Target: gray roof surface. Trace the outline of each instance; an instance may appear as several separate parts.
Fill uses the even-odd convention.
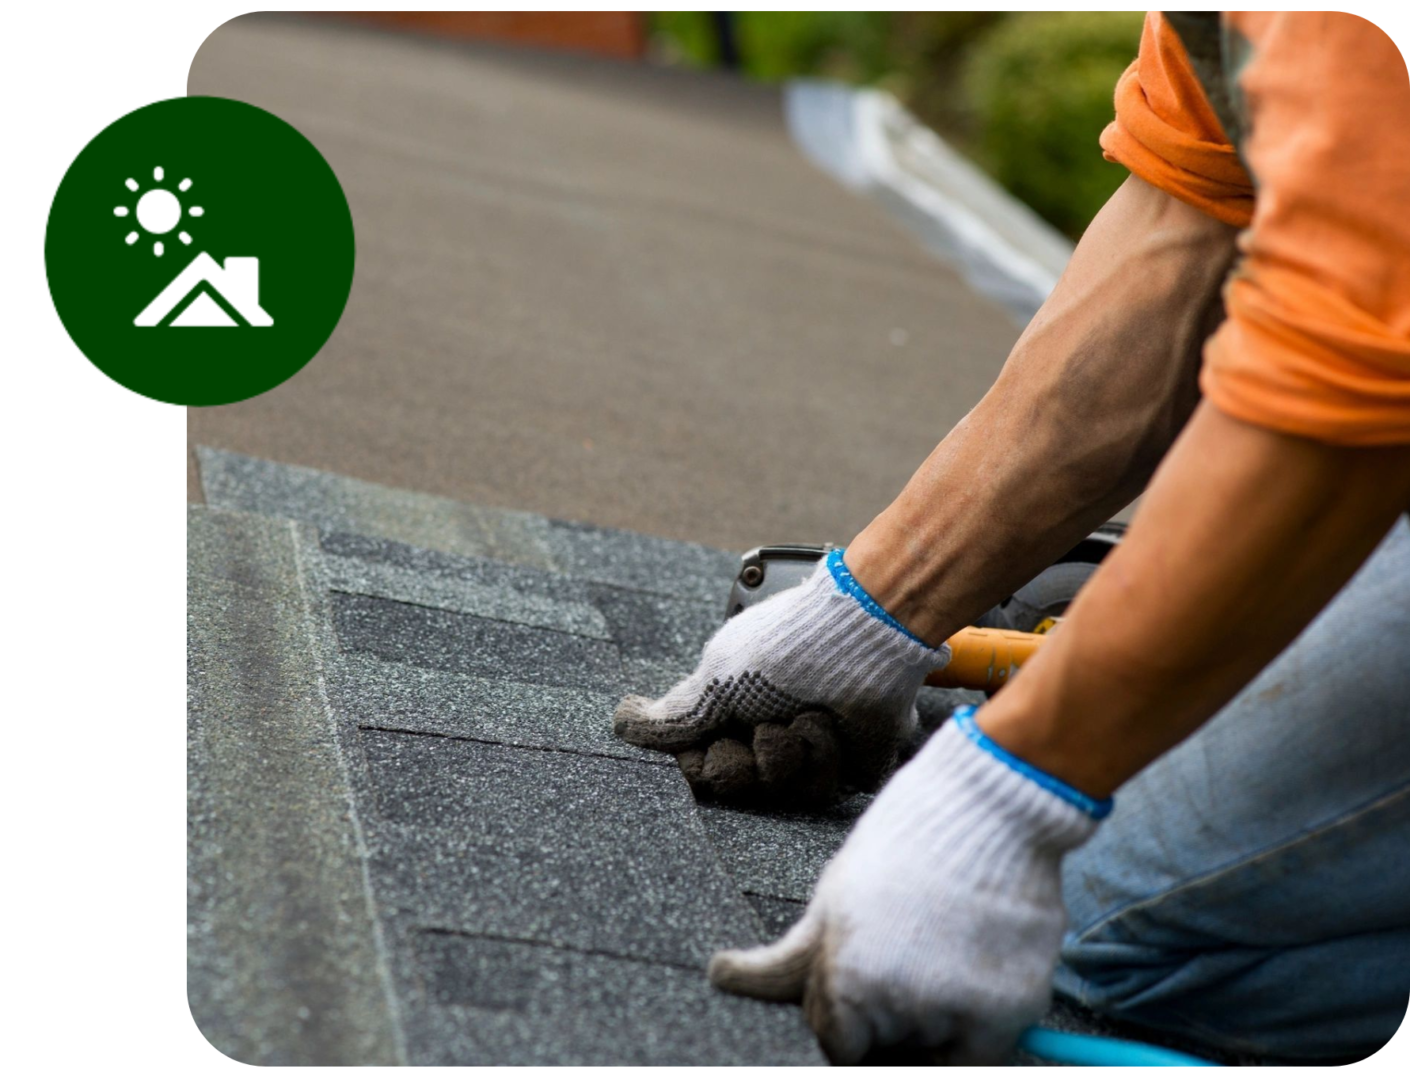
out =
[[[703,967],[714,949],[760,942],[778,922],[776,903],[762,917],[730,872],[749,844],[718,846],[672,758],[626,746],[610,736],[611,705],[634,685],[633,663],[672,678],[686,671],[723,607],[700,600],[712,558],[716,602],[729,584],[731,558],[682,543],[675,561],[662,541],[542,519],[520,519],[526,565],[407,545],[409,521],[424,520],[429,538],[448,534],[441,513],[501,537],[500,523],[412,495],[202,449],[209,505],[191,508],[191,742],[193,875],[191,997],[199,1024],[216,1045],[244,1061],[405,1061],[421,1063],[821,1063],[797,1009],[729,998],[708,988]],[[386,502],[414,511],[399,521],[400,542],[345,531],[350,519],[376,521]],[[635,551],[661,560],[646,592],[614,584]],[[296,490],[303,501],[281,508],[302,523],[267,516],[271,490]],[[596,549],[595,580],[579,573]],[[483,538],[461,531],[461,552]]]
[[[930,255],[878,206],[846,190],[806,160],[789,139],[778,90],[708,73],[416,37],[331,20],[254,15],[215,29],[191,63],[189,91],[237,98],[270,109],[307,135],[335,168],[349,199],[357,232],[357,274],[345,316],[322,352],[291,381],[251,401],[189,412],[190,441],[445,496],[742,550],[762,542],[847,540],[882,509],[928,452],[989,388],[1018,333],[1010,318]],[[192,461],[190,499],[200,500]]]
[[[788,141],[776,91],[723,78],[568,56],[439,42],[322,20],[252,15],[217,28],[193,60],[188,88],[263,105],[298,127],[329,159],[346,189],[357,229],[358,269],[348,312],[321,354],[290,382],[248,403],[190,411],[189,522],[190,1003],[203,1032],[232,1057],[266,1063],[822,1063],[797,1008],[734,999],[710,990],[702,966],[713,949],[771,938],[790,923],[863,800],[829,814],[777,817],[695,806],[674,761],[615,741],[608,717],[623,692],[661,692],[688,669],[719,616],[738,550],[776,540],[846,540],[888,501],[932,446],[988,389],[1017,333],[1007,316],[930,258],[883,213],[810,166]],[[922,711],[934,721],[950,700],[928,694]]]
[[[623,693],[666,686],[689,670],[720,617],[736,557],[695,545],[484,508],[201,447],[198,453],[208,502],[189,511],[190,1005],[201,1029],[218,1048],[242,1061],[265,1063],[588,1064],[819,1064],[823,1060],[797,1008],[731,998],[708,987],[703,968],[713,950],[773,939],[792,923],[868,796],[819,813],[771,814],[695,804],[673,758],[623,744],[610,734],[611,709]],[[1070,1030],[1118,1031],[1082,1010],[1059,1003],[1046,1022]],[[925,689],[921,716],[936,724],[964,694]],[[633,588],[628,570],[638,556],[652,568]]]

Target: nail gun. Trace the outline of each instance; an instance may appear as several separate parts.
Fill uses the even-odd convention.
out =
[[[1057,625],[1070,602],[1122,536],[1126,526],[1111,521],[1096,530],[1024,586],[946,641],[952,653],[950,664],[929,674],[927,685],[995,692],[1027,662],[1044,640],[1044,635]],[[726,608],[727,619],[768,597],[802,582],[835,545],[782,544],[757,547],[742,556],[740,569],[732,585]]]

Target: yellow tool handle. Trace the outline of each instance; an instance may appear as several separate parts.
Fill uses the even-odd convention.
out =
[[[1045,639],[1045,635],[1015,631],[967,627],[947,640],[953,654],[949,664],[930,673],[925,680],[928,685],[946,688],[961,688],[992,692],[1000,687],[1030,658]]]

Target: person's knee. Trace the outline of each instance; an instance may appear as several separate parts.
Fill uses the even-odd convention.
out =
[[[1398,929],[1279,949],[1190,944],[1186,947],[1149,943],[1115,921],[1066,940],[1054,981],[1055,991],[1113,1019],[1181,1035],[1222,1050],[1277,1059],[1354,1061],[1373,1053],[1391,1039],[1405,1019],[1410,990],[1410,931]]]
[[[1055,986],[1061,992],[1106,1015],[1134,1019],[1144,1012],[1159,1008],[1173,994],[1178,996],[1182,970],[1189,957],[1157,946],[1099,935],[1069,936],[1063,947]]]

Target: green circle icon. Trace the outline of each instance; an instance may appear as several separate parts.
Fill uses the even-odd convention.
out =
[[[107,127],[85,147],[64,176],[51,207],[46,236],[46,265],[50,290],[59,316],[74,342],[102,372],[133,391],[161,401],[185,405],[217,405],[243,400],[275,387],[301,369],[327,341],[344,309],[353,279],[355,245],[351,215],[339,181],[318,150],[292,126],[260,108],[219,97],[188,97],[162,101],[136,110]]]

